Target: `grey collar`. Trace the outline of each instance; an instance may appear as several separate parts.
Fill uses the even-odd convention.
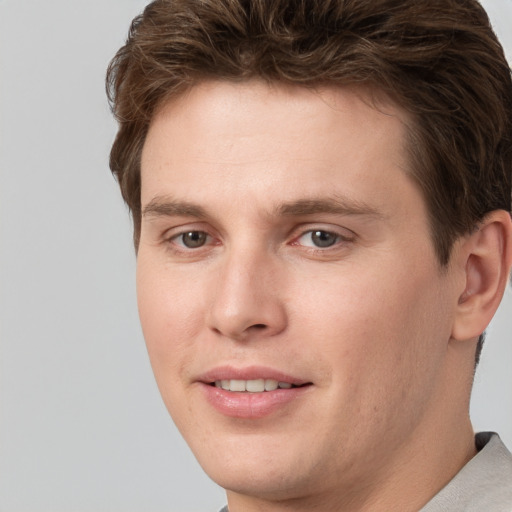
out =
[[[512,456],[496,433],[483,432],[475,435],[475,444],[479,451],[439,493],[428,503],[419,512],[512,512]]]

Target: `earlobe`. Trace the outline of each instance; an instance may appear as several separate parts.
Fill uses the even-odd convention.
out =
[[[476,231],[468,236],[461,248],[461,256],[465,265],[465,288],[459,297],[456,315],[452,330],[452,338],[459,340],[464,340],[476,338],[486,329],[500,303],[509,278],[512,264],[512,221],[509,213],[503,210],[496,210],[487,215]]]

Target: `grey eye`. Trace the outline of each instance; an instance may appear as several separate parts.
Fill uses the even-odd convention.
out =
[[[316,246],[322,248],[329,247],[333,245],[338,241],[338,237],[336,234],[325,231],[319,231],[312,231],[310,235],[312,243]]]
[[[190,231],[179,236],[183,245],[188,248],[192,249],[202,247],[206,243],[208,235],[204,232],[200,231]]]

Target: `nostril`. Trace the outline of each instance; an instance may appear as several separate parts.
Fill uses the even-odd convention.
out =
[[[265,329],[267,326],[264,324],[254,324],[252,327],[256,329],[260,329],[258,330]]]

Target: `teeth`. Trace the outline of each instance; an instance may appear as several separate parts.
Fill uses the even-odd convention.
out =
[[[246,392],[258,393],[266,391],[273,391],[279,388],[282,389],[288,389],[292,388],[292,384],[288,382],[279,382],[273,379],[262,379],[246,380],[232,379],[230,380],[219,380],[215,381],[215,387],[234,392]]]
[[[263,392],[265,389],[265,383],[264,379],[259,379],[255,380],[250,380],[246,381],[245,387],[246,391],[251,392]]]
[[[232,379],[230,382],[230,391],[241,392],[246,390],[246,382],[242,380],[238,380]]]
[[[278,388],[278,381],[271,379],[266,379],[265,382],[265,391],[272,391]]]

